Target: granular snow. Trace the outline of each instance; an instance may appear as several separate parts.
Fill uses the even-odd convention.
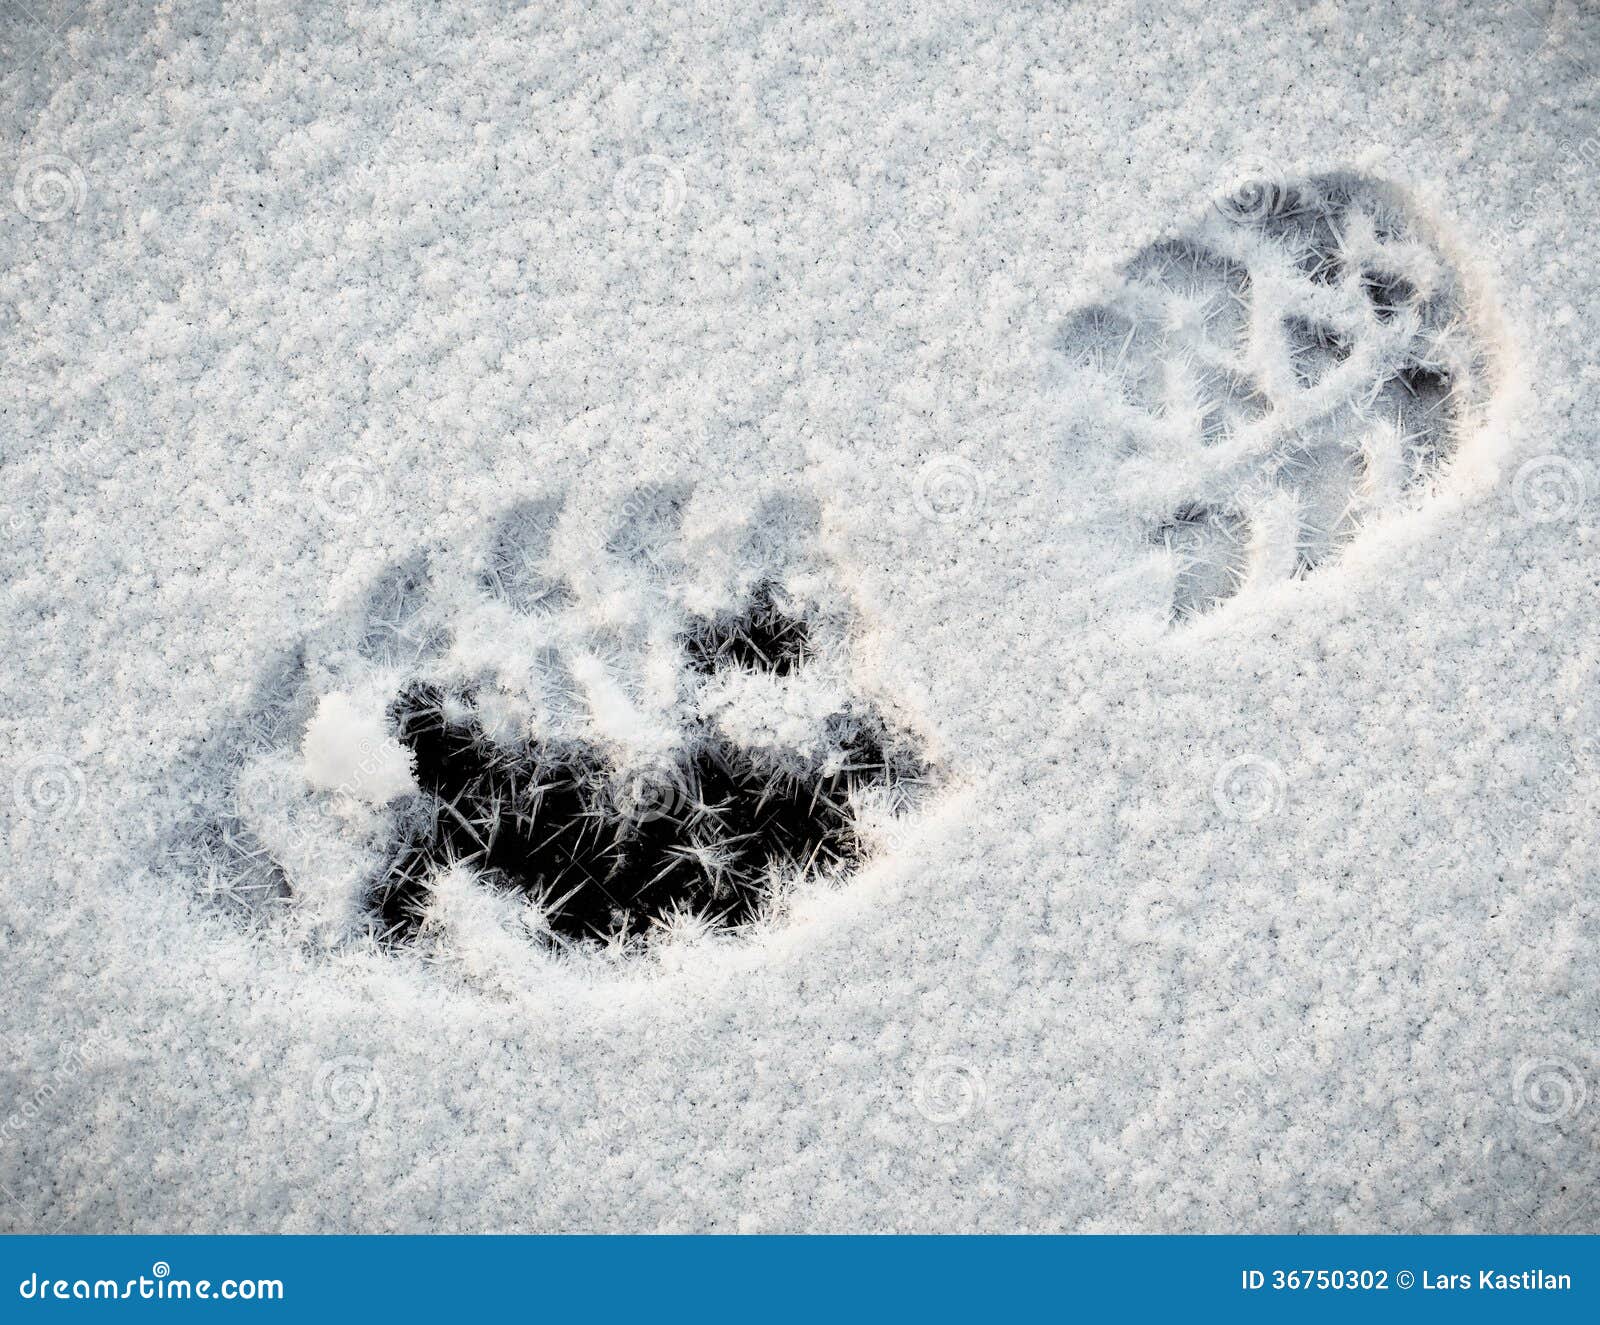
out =
[[[1593,830],[1600,791],[1592,321],[1600,15],[1578,3],[1361,5],[817,6],[190,3],[89,4],[0,14],[5,498],[3,1037],[14,1105],[0,1124],[0,1227],[15,1231],[1061,1230],[1597,1232],[1600,1022]],[[515,900],[458,866],[434,878],[429,945],[401,950],[354,938],[407,764],[383,718],[415,646],[472,689],[486,733],[589,720],[614,758],[668,750],[695,721],[826,764],[831,714],[871,710],[910,735],[938,782],[912,803],[856,806],[871,848],[850,878],[800,888],[757,934],[717,935],[692,916],[614,968],[550,956]],[[1405,202],[1417,263],[1283,286],[1285,367],[1265,393],[1381,391],[1404,281],[1443,278],[1475,392],[1438,460],[1410,466],[1396,433],[1326,440],[1309,472],[1275,431],[1232,501],[1186,490],[1211,461],[1176,438],[1244,436],[1252,391],[1218,375],[1206,400],[1117,403],[1074,332],[1168,243],[1207,242],[1241,183],[1345,179]],[[810,603],[818,672],[698,681],[681,624],[722,619],[766,579]],[[1173,378],[1171,346],[1216,324],[1188,305],[1141,362]],[[1323,252],[1387,242],[1357,226]]]

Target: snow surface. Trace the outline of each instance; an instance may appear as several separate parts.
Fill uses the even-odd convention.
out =
[[[0,1227],[9,1231],[748,1230],[1600,1231],[1600,987],[1596,921],[1597,683],[1593,184],[1600,155],[1600,16],[1569,0],[1507,4],[816,7],[192,4],[112,5],[8,7],[0,18],[0,310],[5,611],[0,1030],[11,1107],[0,1121]],[[889,706],[921,739],[941,781],[910,813],[864,806],[877,849],[856,879],[799,895],[782,921],[738,941],[683,926],[619,973],[550,960],[517,913],[459,869],[438,881],[438,942],[408,955],[349,940],[352,901],[404,762],[375,715],[405,666],[377,627],[411,613],[423,557],[461,675],[501,677],[508,725],[534,721],[538,648],[572,649],[588,712],[628,749],[670,740],[670,614],[715,609],[776,564],[840,625],[824,685]],[[1172,621],[1175,561],[1140,524],[1165,469],[1068,362],[1062,331],[1153,243],[1192,232],[1240,180],[1316,178],[1340,170],[1401,190],[1461,290],[1461,326],[1484,355],[1486,399],[1437,479],[1368,520],[1313,574],[1259,576],[1217,608]],[[329,884],[251,906],[197,846],[249,814],[265,871]],[[827,702],[805,689],[707,697],[747,739],[801,743]],[[538,636],[547,578],[573,592],[554,643]],[[380,776],[358,796],[346,789],[364,736]]]

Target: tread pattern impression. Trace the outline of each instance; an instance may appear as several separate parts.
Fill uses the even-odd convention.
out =
[[[600,517],[548,496],[516,503],[485,531],[479,547],[405,559],[380,576],[353,615],[306,641],[266,678],[239,742],[233,803],[210,819],[203,841],[213,891],[250,915],[276,911],[323,944],[355,939],[438,952],[463,943],[573,953],[634,954],[662,936],[734,930],[778,918],[797,884],[846,877],[870,855],[876,839],[864,825],[902,818],[926,777],[916,741],[855,685],[851,663],[858,623],[821,553],[814,508],[778,497],[717,527],[700,545],[680,530],[693,490],[645,488]]]
[[[1440,475],[1485,396],[1485,356],[1468,318],[1462,280],[1396,187],[1378,180],[1349,173],[1257,182],[1219,201],[1178,236],[1149,245],[1124,264],[1107,296],[1072,313],[1058,340],[1084,391],[1091,392],[1129,440],[1119,487],[1146,495],[1146,536],[1170,561],[1174,622],[1209,612],[1253,586],[1310,574],[1333,561],[1369,520],[1415,501]]]

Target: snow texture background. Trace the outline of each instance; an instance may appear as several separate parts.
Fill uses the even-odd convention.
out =
[[[8,1231],[746,1230],[1600,1231],[1600,1017],[1596,909],[1597,722],[1594,187],[1600,155],[1600,16],[1578,3],[817,7],[176,3],[154,6],[0,4],[0,323],[5,577],[0,1028],[8,1105],[0,1126],[0,1225]],[[837,674],[914,725],[943,781],[845,887],[814,890],[755,940],[685,939],[617,974],[551,962],[464,896],[437,950],[400,956],[220,904],[191,847],[239,771],[237,733],[300,645],[359,622],[372,585],[419,554],[467,557],[514,503],[556,499],[572,529],[628,527],[642,491],[688,494],[675,601],[751,574],[747,535],[816,562],[851,641]],[[1337,563],[1256,587],[1179,628],[1145,606],[1171,590],[1170,559],[1107,525],[1125,423],[1089,415],[1060,348],[1061,329],[1144,247],[1193,225],[1234,181],[1342,170],[1393,183],[1410,197],[1470,293],[1471,327],[1496,367],[1489,406],[1429,495],[1362,527]],[[626,571],[595,560],[597,623],[636,611]],[[325,743],[300,768],[307,786],[349,775]]]

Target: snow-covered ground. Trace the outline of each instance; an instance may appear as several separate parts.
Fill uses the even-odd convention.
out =
[[[1600,14],[1574,0],[1515,3],[822,6],[191,3],[91,4],[0,9],[0,449],[6,606],[3,630],[0,1227],[8,1231],[1600,1231],[1600,916],[1593,189],[1600,175]],[[625,951],[553,941],[539,909],[458,867],[434,877],[407,943],[373,941],[370,890],[423,776],[392,720],[394,696],[426,682],[494,740],[588,741],[626,786],[710,733],[817,778],[836,777],[858,723],[903,742],[922,782],[859,788],[850,877],[800,880],[737,934],[706,934],[689,914]],[[683,642],[771,584],[810,623],[805,667],[694,669]]]

